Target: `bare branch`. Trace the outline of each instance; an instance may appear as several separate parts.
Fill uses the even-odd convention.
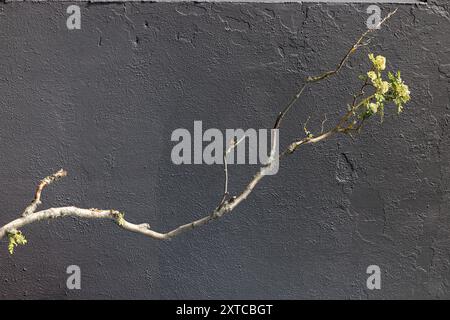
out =
[[[44,188],[50,184],[66,176],[67,174],[68,173],[64,170],[62,169],[52,175],[48,176],[42,180],[41,181],[38,186],[36,190],[35,195],[33,200],[30,204],[24,211],[21,216],[25,216],[30,214],[34,212],[41,203],[41,195]]]
[[[0,240],[6,235],[16,235],[20,233],[19,229],[27,225],[38,221],[69,216],[74,217],[92,219],[105,219],[115,221],[117,225],[126,230],[137,233],[156,239],[170,239],[186,231],[194,229],[222,216],[226,213],[230,212],[249,196],[256,186],[271,168],[272,164],[287,155],[291,154],[299,148],[304,145],[317,143],[330,137],[337,133],[348,133],[360,127],[364,120],[360,121],[359,126],[355,127],[356,122],[351,120],[361,106],[365,105],[374,95],[368,97],[357,102],[358,98],[364,94],[364,89],[367,83],[363,85],[358,95],[354,97],[353,103],[349,109],[332,129],[324,132],[324,125],[326,118],[322,123],[321,133],[317,136],[309,134],[305,138],[294,141],[275,159],[275,153],[278,130],[284,117],[302,94],[308,84],[318,82],[338,73],[346,63],[352,53],[365,44],[363,41],[372,29],[365,32],[348,51],[335,69],[314,77],[307,77],[304,83],[285,108],[277,116],[272,134],[272,141],[269,162],[262,166],[245,187],[237,196],[229,197],[228,182],[227,156],[239,143],[245,139],[245,134],[240,140],[233,143],[225,150],[224,159],[224,172],[225,176],[224,191],[220,204],[207,216],[180,226],[170,231],[163,233],[152,230],[149,224],[145,223],[135,224],[125,220],[124,214],[117,210],[89,209],[78,208],[71,206],[35,211],[41,202],[41,193],[46,186],[67,175],[66,171],[62,170],[42,180],[38,186],[34,199],[24,212],[22,216],[16,219],[0,228]],[[393,10],[381,21],[380,25],[389,19],[397,10]]]

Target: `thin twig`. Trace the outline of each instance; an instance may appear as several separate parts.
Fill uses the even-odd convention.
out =
[[[324,126],[328,119],[327,118],[327,114],[325,113],[323,121],[321,123],[321,129],[320,133],[322,134],[324,130]]]
[[[223,156],[224,168],[224,190],[222,198],[219,204],[218,208],[222,206],[225,202],[226,201],[229,194],[228,189],[228,166],[227,157],[230,152],[236,148],[238,144],[239,144],[244,140],[246,136],[244,134],[238,141],[234,141],[234,140],[230,141],[230,145],[225,151]]]
[[[60,169],[60,170],[52,175],[48,176],[42,180],[41,181],[38,186],[36,190],[35,195],[33,200],[30,204],[24,211],[21,216],[25,216],[30,214],[34,212],[41,203],[41,195],[44,188],[50,184],[54,182],[67,175],[66,171],[62,169]]]

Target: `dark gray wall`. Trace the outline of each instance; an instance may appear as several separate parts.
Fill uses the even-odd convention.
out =
[[[0,298],[450,298],[450,151],[450,85],[450,18],[448,1],[437,0],[426,6],[401,5],[397,16],[373,38],[370,47],[357,53],[339,76],[310,89],[285,124],[281,137],[284,145],[302,133],[302,123],[311,114],[311,128],[320,123],[325,112],[332,122],[344,109],[358,83],[357,75],[368,68],[367,51],[385,54],[389,60],[389,68],[400,69],[412,92],[412,100],[400,117],[391,109],[382,124],[373,120],[355,140],[342,136],[306,148],[283,163],[278,175],[264,179],[248,200],[224,219],[164,243],[120,230],[113,223],[70,219],[33,224],[23,230],[30,243],[10,257],[2,240],[0,254]],[[150,223],[156,230],[166,230],[208,213],[216,205],[222,189],[222,168],[217,165],[174,166],[170,160],[172,131],[178,127],[193,128],[193,120],[202,120],[205,128],[263,128],[272,126],[276,114],[306,76],[333,67],[365,28],[367,5],[285,4],[82,4],[82,30],[66,30],[66,3],[8,3],[0,5],[0,137],[1,225],[15,218],[31,199],[37,180],[63,166],[71,176],[45,190],[44,207],[69,205],[123,209],[130,221]],[[238,192],[257,168],[253,166],[230,166],[231,192]],[[82,271],[82,291],[66,290],[66,266],[78,264]],[[373,263],[382,269],[382,291],[366,290],[366,268]],[[394,6],[384,5],[384,14]]]

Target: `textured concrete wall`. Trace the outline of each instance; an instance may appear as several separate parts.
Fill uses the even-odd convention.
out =
[[[0,5],[0,137],[1,225],[15,218],[31,199],[37,180],[63,166],[71,176],[44,191],[44,206],[110,207],[124,210],[131,221],[150,223],[155,229],[166,230],[204,215],[216,205],[222,189],[222,168],[217,165],[175,166],[170,160],[172,130],[180,127],[193,128],[193,120],[202,120],[205,128],[263,128],[272,126],[275,115],[307,75],[332,68],[365,27],[366,5],[288,4],[82,4],[82,29],[73,31],[66,30],[66,3],[8,3]],[[450,36],[450,5],[445,0],[434,0],[426,6],[401,5],[397,16],[373,38],[370,50],[388,56],[390,68],[400,69],[412,92],[412,101],[400,117],[390,110],[383,124],[373,120],[354,141],[344,135],[304,149],[282,163],[279,174],[264,179],[247,201],[222,220],[164,243],[120,230],[113,223],[70,219],[33,224],[23,230],[30,242],[10,257],[2,240],[0,254],[0,298],[450,298],[450,151]],[[366,48],[353,57],[340,75],[308,91],[286,123],[280,139],[284,145],[302,133],[302,124],[310,114],[310,124],[318,126],[326,112],[331,122],[344,110],[358,81],[356,76],[367,68]],[[239,192],[257,167],[253,166],[230,166],[231,192]],[[82,291],[66,290],[66,266],[74,264],[82,267]],[[372,264],[381,266],[383,290],[366,290],[366,267]],[[383,5],[384,13],[393,6]]]

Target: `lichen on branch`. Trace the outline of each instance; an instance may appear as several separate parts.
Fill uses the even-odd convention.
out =
[[[27,241],[25,237],[20,230],[11,230],[7,232],[8,236],[9,243],[8,244],[8,250],[11,255],[14,253],[14,248],[19,245],[24,245],[28,242]]]

